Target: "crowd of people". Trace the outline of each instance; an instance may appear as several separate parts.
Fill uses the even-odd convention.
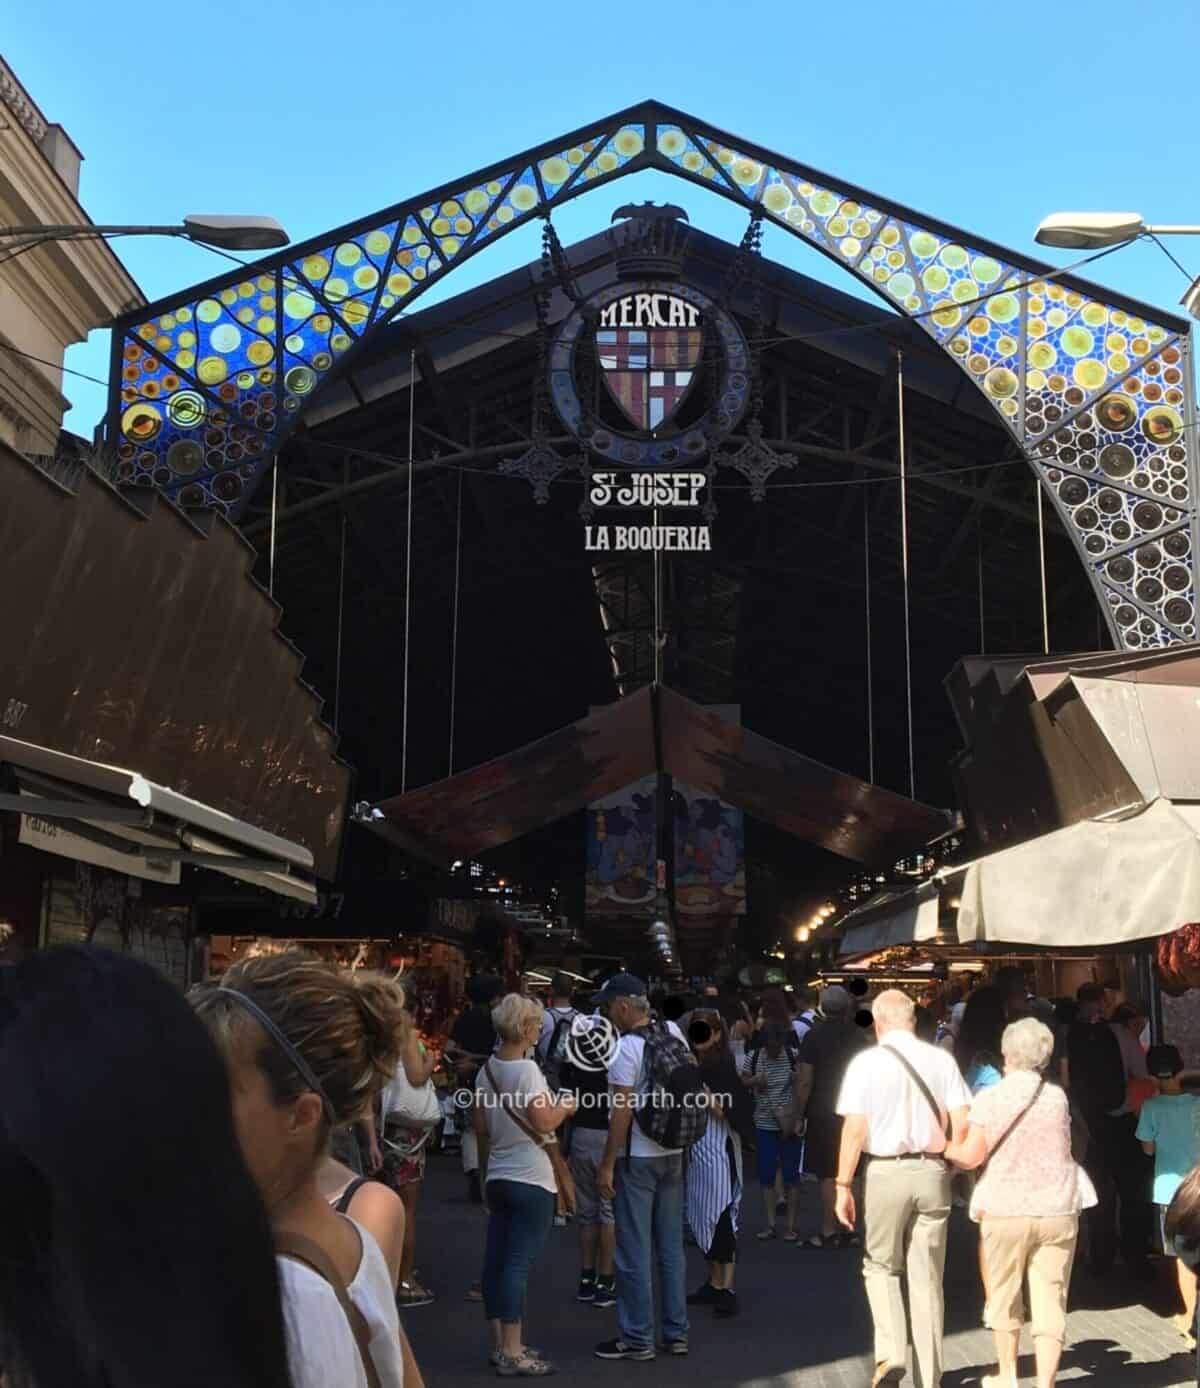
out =
[[[993,1332],[999,1371],[983,1380],[987,1388],[1016,1388],[1019,1337],[1027,1307],[1039,1388],[1054,1385],[1064,1344],[1070,1276],[1080,1242],[1092,1273],[1113,1277],[1119,1247],[1122,1273],[1136,1283],[1152,1279],[1151,1252],[1176,1257],[1183,1310],[1176,1327],[1195,1346],[1195,1273],[1200,1225],[1200,1098],[1184,1091],[1180,1053],[1172,1046],[1148,1046],[1147,1009],[1098,984],[1085,983],[1071,1001],[1031,998],[1017,969],[947,1007],[943,1026],[901,992],[888,989],[874,999],[871,1011],[877,1045],[850,1061],[836,1106],[844,1122],[836,1187],[836,1217],[849,1230],[861,1219],[864,1236],[864,1279],[875,1335],[875,1386],[903,1381],[911,1343],[914,1382],[921,1388],[941,1383],[944,1317],[943,1284],[947,1226],[955,1202],[964,1202],[978,1227],[984,1322]]]
[[[454,1083],[469,1197],[482,1207],[478,1282],[469,1290],[488,1326],[480,1357],[500,1377],[543,1377],[556,1369],[525,1337],[527,1281],[555,1225],[574,1221],[580,1260],[576,1299],[616,1315],[593,1354],[612,1361],[688,1355],[693,1317],[737,1318],[745,1179],[756,1172],[764,1211],[756,1236],[815,1251],[859,1246],[874,1337],[873,1385],[900,1383],[910,1369],[917,1388],[941,1382],[947,1229],[956,1203],[978,1227],[982,1312],[994,1335],[998,1369],[987,1388],[1016,1388],[1019,1337],[1027,1309],[1039,1388],[1054,1384],[1065,1339],[1068,1292],[1078,1247],[1095,1273],[1145,1279],[1153,1250],[1176,1258],[1180,1332],[1194,1343],[1200,1236],[1200,1099],[1185,1088],[1179,1051],[1148,1043],[1145,1008],[1093,983],[1057,1003],[1031,997],[1020,974],[1004,972],[993,982],[920,1008],[904,992],[829,987],[812,996],[769,990],[757,999],[711,987],[698,996],[651,997],[644,981],[624,971],[580,996],[566,974],[554,976],[547,1005],[486,975],[475,976],[444,1053]],[[163,1383],[263,1388],[418,1388],[423,1380],[401,1319],[434,1299],[417,1275],[416,1210],[431,1138],[445,1117],[404,981],[334,967],[297,950],[245,960],[185,998],[144,964],[85,947],[47,949],[0,975],[0,1356],[1,1388],[145,1388]],[[820,1224],[801,1229],[797,1190],[804,1179],[820,1183]],[[705,1280],[688,1291],[685,1248],[690,1238],[704,1256]]]

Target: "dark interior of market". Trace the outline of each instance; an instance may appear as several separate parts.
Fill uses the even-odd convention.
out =
[[[585,553],[581,475],[564,472],[538,503],[528,480],[504,472],[540,428],[566,458],[573,447],[537,393],[544,345],[536,314],[544,268],[537,262],[390,325],[313,404],[282,452],[277,496],[273,591],[283,608],[282,629],[306,656],[305,678],[318,690],[356,776],[355,798],[374,802],[504,755],[650,682],[653,656],[650,556]],[[964,652],[1037,653],[1044,642],[1037,489],[1027,464],[972,383],[916,325],[769,260],[770,243],[728,302],[760,353],[762,435],[786,464],[767,479],[765,502],[752,500],[746,478],[726,465],[718,470],[712,555],[663,554],[664,683],[700,703],[739,705],[743,726],[824,763],[903,794],[910,793],[897,369],[903,371],[914,798],[934,807],[955,804],[949,765],[958,744],[942,681]],[[748,938],[767,946],[781,910],[822,899],[861,869],[750,819],[746,859],[760,869],[749,893]],[[1043,517],[1048,625],[1053,650],[1098,650],[1109,645],[1084,570],[1049,507]],[[575,814],[494,851],[487,860],[542,894],[556,884],[569,911],[582,876],[583,817]],[[694,231],[684,267],[687,280],[717,296],[728,282],[737,247]],[[603,233],[566,249],[573,281],[588,295],[616,279],[613,242]],[[353,830],[347,840],[347,874],[395,886],[389,852]],[[271,487],[261,487],[241,524],[258,551],[257,577],[270,581]],[[556,284],[546,313],[550,333],[572,305]]]

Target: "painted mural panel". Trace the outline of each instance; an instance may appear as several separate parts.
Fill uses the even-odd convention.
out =
[[[674,784],[673,801],[676,903],[680,916],[715,915],[739,915],[745,913],[745,844],[744,815],[740,809],[676,780]]]
[[[657,777],[651,774],[589,804],[587,815],[586,907],[588,915],[648,914],[652,911],[656,893],[657,827],[656,799]]]

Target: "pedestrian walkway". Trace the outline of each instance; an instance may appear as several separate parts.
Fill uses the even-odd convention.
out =
[[[871,1377],[871,1336],[856,1250],[820,1251],[752,1239],[762,1220],[756,1186],[749,1186],[744,1209],[748,1221],[737,1285],[743,1311],[735,1321],[717,1321],[703,1308],[692,1308],[691,1356],[683,1360],[659,1356],[654,1364],[606,1363],[592,1357],[593,1344],[615,1333],[615,1313],[576,1303],[577,1241],[573,1228],[556,1228],[531,1277],[526,1336],[574,1385],[703,1384],[705,1388],[867,1388]],[[485,1381],[495,1375],[486,1365],[487,1334],[480,1305],[465,1301],[465,1290],[478,1275],[486,1220],[478,1206],[469,1205],[457,1158],[431,1156],[419,1213],[418,1263],[422,1281],[438,1294],[434,1305],[406,1312],[404,1320],[430,1388]],[[1069,1337],[1059,1382],[1113,1388],[1195,1388],[1195,1359],[1162,1316],[1133,1300],[1137,1294],[1119,1281],[1100,1288],[1080,1272],[1073,1285]],[[960,1212],[955,1214],[947,1279],[946,1388],[973,1388],[994,1366],[991,1335],[981,1327],[977,1268],[970,1232]],[[800,1227],[807,1232],[818,1227],[815,1189],[805,1186]],[[689,1249],[689,1289],[699,1285],[705,1273],[698,1252]],[[1034,1363],[1027,1339],[1020,1369],[1031,1384]]]

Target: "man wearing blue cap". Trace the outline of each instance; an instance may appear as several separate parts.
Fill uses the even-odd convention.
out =
[[[606,1359],[651,1360],[655,1359],[653,1268],[659,1266],[662,1321],[662,1351],[679,1356],[688,1353],[683,1211],[684,1195],[682,1148],[664,1148],[645,1133],[634,1119],[635,1098],[646,1052],[645,1030],[652,1023],[646,984],[631,974],[619,973],[608,979],[595,1001],[621,1035],[619,1049],[609,1068],[611,1107],[608,1141],[596,1180],[600,1196],[613,1198],[616,1227],[616,1248],[618,1336],[597,1346],[595,1356]]]

